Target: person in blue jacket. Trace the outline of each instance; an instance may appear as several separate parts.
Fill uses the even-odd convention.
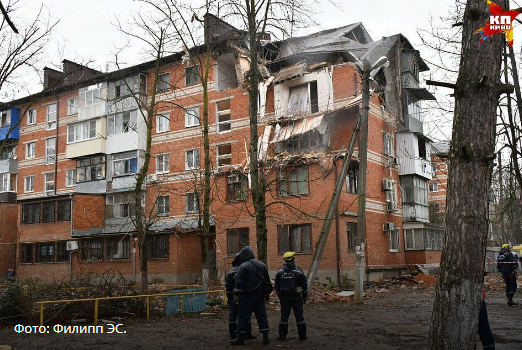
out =
[[[503,277],[506,287],[506,296],[508,300],[506,305],[510,306],[517,305],[517,303],[513,301],[513,297],[516,291],[517,287],[516,269],[518,268],[518,257],[511,252],[512,245],[508,244],[503,244],[501,249],[497,258],[497,271],[501,273]]]

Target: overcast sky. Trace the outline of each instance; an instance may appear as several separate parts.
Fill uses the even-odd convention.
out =
[[[126,42],[124,36],[118,32],[114,25],[116,16],[125,23],[129,18],[130,14],[141,7],[136,1],[128,0],[90,0],[86,1],[72,0],[43,0],[43,4],[48,8],[53,19],[60,21],[53,34],[54,42],[48,49],[48,62],[42,63],[50,66],[59,64],[62,59],[83,61],[94,60],[92,68],[105,70],[107,62],[114,62],[114,52]],[[402,32],[414,45],[418,46],[417,28],[429,29],[431,16],[437,19],[448,13],[448,5],[453,1],[447,0],[358,0],[332,0],[340,3],[338,8],[332,5],[330,1],[320,0],[320,12],[316,16],[319,27],[311,28],[298,34],[304,35],[320,30],[338,27],[356,22],[362,22],[374,40]],[[126,50],[129,54],[127,60],[132,63],[138,63],[143,56],[139,56],[139,47],[131,47]],[[38,9],[41,2],[37,0],[27,0],[28,7],[23,11],[34,11]]]

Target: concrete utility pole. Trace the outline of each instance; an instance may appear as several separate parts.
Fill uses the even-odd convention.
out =
[[[356,304],[362,304],[364,291],[364,276],[366,269],[365,245],[366,233],[366,190],[367,168],[368,134],[368,120],[370,105],[370,100],[369,81],[377,72],[381,67],[387,67],[389,63],[384,55],[372,65],[367,59],[362,62],[362,98],[361,127],[359,139],[359,157],[358,188],[358,204],[357,227],[356,263],[355,280],[355,292],[354,299]]]

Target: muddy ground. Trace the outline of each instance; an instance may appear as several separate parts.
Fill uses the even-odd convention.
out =
[[[13,330],[13,326],[3,326],[0,330],[0,345],[6,344],[17,350],[51,349],[55,350],[68,349],[78,350],[89,349],[119,350],[144,349],[150,350],[171,349],[266,349],[273,348],[373,350],[406,349],[426,349],[430,320],[434,298],[434,288],[427,286],[408,286],[400,285],[389,288],[375,288],[367,293],[363,305],[354,304],[352,298],[345,298],[341,301],[326,302],[319,297],[305,305],[305,316],[308,326],[308,341],[298,341],[294,318],[290,326],[289,339],[284,342],[276,340],[276,334],[279,317],[278,302],[272,299],[268,309],[270,329],[270,345],[261,345],[261,336],[253,340],[248,340],[244,346],[233,346],[229,344],[227,328],[227,310],[217,306],[211,307],[201,314],[189,314],[166,317],[154,317],[147,321],[143,319],[129,318],[118,321],[124,325],[117,329],[126,333],[119,334],[56,334],[51,330],[49,334],[18,334]],[[497,342],[497,349],[522,349],[522,333],[520,323],[522,315],[522,306],[508,307],[501,288],[488,291],[487,299],[490,323]],[[517,300],[522,298],[520,289],[518,295]],[[255,319],[253,321],[254,329],[257,330]],[[476,349],[482,349],[479,342]],[[108,327],[104,326],[105,333]]]

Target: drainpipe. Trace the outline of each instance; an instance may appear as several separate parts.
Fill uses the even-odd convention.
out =
[[[54,193],[56,196],[57,192],[57,173],[58,163],[57,165],[58,159],[57,161],[58,155],[58,147],[59,141],[58,143],[59,133],[59,97],[57,93],[55,91],[55,96],[57,100],[56,109],[56,129],[55,148],[54,152],[55,150],[54,175]]]
[[[71,239],[73,236],[73,225],[74,219],[73,221],[74,215],[73,209],[74,207],[73,202],[73,198],[72,194],[69,194],[70,202],[70,235]],[[69,254],[69,258],[70,278],[70,282],[72,282],[73,278],[73,263],[72,256],[73,252],[72,250]]]
[[[339,219],[339,209],[338,200],[336,203],[335,230],[336,238],[336,257],[337,279],[337,285],[340,286],[342,285],[342,274],[340,244]],[[337,183],[338,174],[337,169],[337,164],[335,158],[333,166],[334,164],[335,183]]]

